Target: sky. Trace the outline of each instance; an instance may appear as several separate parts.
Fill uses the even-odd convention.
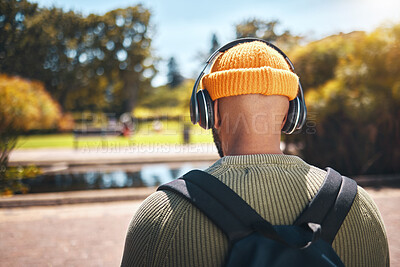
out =
[[[231,0],[227,1],[209,0],[194,1],[188,0],[146,0],[142,1],[130,0],[30,0],[37,3],[42,7],[49,7],[54,6],[62,8],[66,11],[71,10],[77,11],[85,15],[92,13],[103,14],[111,10],[136,5],[140,3],[146,8],[150,9],[153,15],[151,22],[154,28],[153,45],[155,55],[162,58],[158,65],[159,73],[152,82],[154,86],[166,84],[167,62],[170,57],[175,57],[182,75],[188,78],[196,78],[204,65],[199,54],[208,54],[211,44],[212,33],[216,34],[220,45],[235,39],[235,25],[247,19],[254,18],[265,20],[276,20],[280,22],[278,30],[288,30],[294,34],[304,36],[309,40],[314,40],[342,32],[346,33],[357,30],[371,31],[380,26],[395,23],[400,23],[400,0],[271,0]]]

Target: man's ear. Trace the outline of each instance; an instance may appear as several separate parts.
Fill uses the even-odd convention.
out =
[[[220,115],[219,112],[219,108],[218,99],[216,99],[213,104],[214,106],[214,128],[217,129],[220,127],[221,123]]]

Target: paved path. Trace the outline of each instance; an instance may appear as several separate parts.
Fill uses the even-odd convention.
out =
[[[55,168],[63,168],[63,166],[96,165],[113,164],[136,163],[176,162],[195,161],[216,161],[219,157],[214,144],[167,145],[163,144],[150,145],[123,147],[109,145],[104,147],[82,148],[76,150],[72,149],[17,149],[12,152],[9,160],[11,165],[26,165],[33,164],[37,166],[52,166]]]
[[[117,202],[98,204],[90,204],[68,205],[63,206],[5,209],[0,210],[0,267],[25,266],[118,266],[122,255],[125,234],[131,218],[139,205],[139,201],[131,202]]]
[[[133,187],[129,188],[124,188],[101,190],[103,189],[95,190],[87,190],[63,192],[51,193],[42,193],[26,194],[14,195],[10,197],[0,197],[0,208],[11,208],[37,206],[48,206],[72,204],[95,203],[117,201],[139,200],[140,201],[144,200],[148,195],[155,191],[155,187]]]
[[[0,267],[28,266],[119,266],[122,254],[126,231],[132,216],[142,201],[124,201],[120,202],[66,205],[43,207],[15,208],[0,209]],[[400,203],[400,189],[383,189],[379,191],[368,190],[380,208],[387,230],[389,240],[391,256],[391,267],[400,266],[400,214],[398,210]]]

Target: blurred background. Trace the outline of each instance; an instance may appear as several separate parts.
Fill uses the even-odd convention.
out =
[[[109,266],[118,265],[123,247],[123,240],[129,221],[140,201],[153,191],[155,186],[173,179],[193,168],[205,169],[218,158],[211,134],[190,123],[189,100],[194,82],[210,54],[226,42],[243,37],[257,37],[274,43],[289,56],[302,83],[309,115],[302,131],[290,136],[282,136],[281,146],[285,153],[298,155],[310,164],[323,168],[330,166],[374,191],[374,199],[382,205],[385,221],[391,222],[389,230],[398,230],[400,218],[390,210],[400,203],[400,15],[400,2],[395,0],[281,1],[216,1],[150,0],[146,1],[64,0],[0,0],[0,196],[0,239],[8,241],[1,244],[0,254],[8,266],[22,266],[29,262],[39,266],[46,262],[51,265],[76,265]],[[77,230],[59,237],[61,244],[39,241],[36,235],[24,238],[34,228],[41,231],[44,223],[50,225],[43,240],[53,240],[59,232],[55,227],[66,224],[65,220]],[[63,255],[64,260],[43,257],[48,247],[60,249],[52,255]],[[103,235],[89,235],[89,241],[82,237],[82,231],[104,231]],[[33,252],[22,257],[23,247]],[[92,247],[82,254],[83,247]],[[59,218],[61,211],[68,215]]]

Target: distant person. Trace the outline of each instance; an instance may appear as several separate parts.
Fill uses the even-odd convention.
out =
[[[155,121],[154,119],[153,125],[152,123],[153,129],[154,131],[158,133],[160,133],[161,132],[163,128],[163,124],[160,120],[156,119]]]
[[[326,175],[326,171],[310,165],[296,156],[284,155],[280,149],[281,132],[290,133],[302,126],[304,119],[301,113],[293,113],[293,108],[298,109],[298,105],[290,106],[288,101],[296,101],[304,109],[301,88],[298,77],[293,71],[290,61],[278,50],[265,42],[247,39],[231,43],[217,51],[209,74],[202,73],[199,78],[203,91],[195,106],[210,97],[209,104],[202,106],[199,118],[196,110],[192,110],[193,122],[199,122],[202,127],[212,129],[215,143],[221,158],[206,170],[233,190],[265,219],[275,225],[289,225],[293,223],[320,189]],[[230,244],[224,233],[205,215],[184,198],[170,191],[158,191],[146,199],[132,219],[127,235],[122,262],[122,266],[222,266],[226,260]],[[384,225],[377,207],[367,192],[358,186],[358,191],[350,210],[334,239],[332,247],[346,266],[389,266],[388,245]],[[193,91],[197,92],[197,82]]]
[[[130,137],[131,133],[131,129],[128,124],[124,123],[122,125],[122,131],[121,131],[123,136],[126,137]]]
[[[122,125],[121,133],[122,135],[123,136],[128,138],[129,137],[133,134],[135,125],[132,116],[128,113],[123,113],[120,117],[120,121]]]

